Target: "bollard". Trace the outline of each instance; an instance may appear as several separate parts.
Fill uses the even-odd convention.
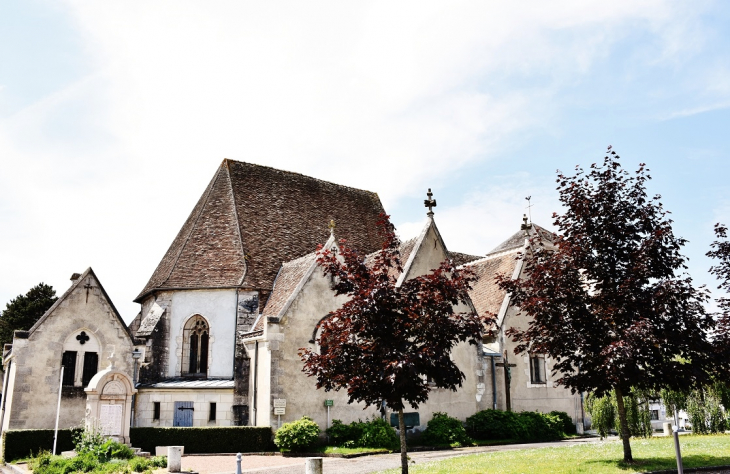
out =
[[[236,474],[241,474],[241,465],[242,455],[239,451],[236,456]]]
[[[182,446],[168,446],[168,472],[175,473],[181,472],[181,464]]]
[[[322,474],[322,464],[323,458],[306,458],[305,463],[305,474]]]

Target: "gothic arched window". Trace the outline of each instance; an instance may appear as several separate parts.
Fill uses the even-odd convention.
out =
[[[208,367],[209,338],[210,330],[207,322],[201,315],[195,315],[186,322],[183,333],[183,365],[182,367],[183,375],[191,375],[206,376]]]

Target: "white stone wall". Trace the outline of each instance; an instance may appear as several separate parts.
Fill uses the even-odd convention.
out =
[[[194,402],[193,421],[193,426],[231,426],[233,418],[231,408],[233,401],[233,389],[148,389],[140,388],[137,397],[137,408],[135,414],[136,426],[143,427],[172,427],[174,420],[174,409],[176,401],[190,401]],[[210,402],[216,402],[216,421],[209,421]],[[154,402],[160,402],[160,420],[154,420]]]
[[[183,346],[183,326],[187,320],[197,314],[203,316],[208,322],[210,329],[208,372],[208,377],[218,377],[233,378],[233,361],[235,346],[236,306],[236,290],[191,290],[173,292],[170,308],[170,347],[168,373],[168,377],[177,377],[181,375]]]
[[[554,410],[567,412],[576,423],[582,420],[580,393],[572,394],[571,390],[557,384],[560,374],[552,375],[552,368],[555,362],[547,356],[545,360],[546,368],[545,372],[547,384],[531,384],[529,354],[514,355],[515,343],[511,342],[510,338],[503,336],[503,347],[507,350],[510,363],[515,363],[516,367],[512,368],[511,393],[512,411],[532,411],[549,412]],[[509,307],[503,325],[503,331],[511,327],[526,328],[529,320],[527,316],[523,315],[514,307]],[[503,369],[498,369],[497,382],[498,392],[504,393],[504,374]],[[499,396],[499,408],[504,410],[506,406],[505,397]]]
[[[12,366],[3,424],[3,429],[52,429],[55,423],[62,354],[66,342],[66,349],[84,350],[84,346],[72,347],[77,341],[68,337],[81,330],[86,331],[100,348],[98,370],[106,369],[109,364],[108,355],[115,352],[117,369],[131,376],[133,364],[131,355],[133,345],[124,325],[117,317],[105,297],[92,273],[88,273],[70,294],[64,296],[60,303],[27,339],[14,338],[11,358]],[[59,428],[70,428],[81,425],[85,415],[86,396],[81,386],[64,388]]]

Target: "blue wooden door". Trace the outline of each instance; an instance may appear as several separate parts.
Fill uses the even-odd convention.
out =
[[[194,406],[192,401],[179,401],[174,403],[174,415],[173,426],[178,427],[193,427],[193,418]]]

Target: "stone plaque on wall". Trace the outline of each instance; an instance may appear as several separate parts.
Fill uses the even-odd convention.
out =
[[[99,419],[103,435],[110,436],[120,436],[122,433],[122,415],[123,409],[122,405],[112,405],[102,404],[100,410],[100,415]]]

